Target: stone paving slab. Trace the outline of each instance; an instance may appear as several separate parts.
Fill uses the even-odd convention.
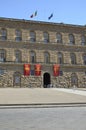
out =
[[[66,88],[54,88],[53,90],[61,91],[69,93],[78,94],[79,95],[86,96],[86,91],[82,89],[82,90],[75,88],[70,89]]]
[[[18,104],[31,104],[29,105],[34,104],[52,104],[67,103],[86,103],[86,96],[74,94],[72,93],[67,93],[63,91],[54,90],[54,87],[53,89],[51,88],[0,88],[0,105]]]

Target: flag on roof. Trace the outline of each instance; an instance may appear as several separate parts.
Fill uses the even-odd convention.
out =
[[[37,16],[37,11],[34,12],[36,13],[34,13],[29,17],[32,18],[34,17]]]
[[[53,13],[48,17],[48,21],[49,20],[53,17]]]

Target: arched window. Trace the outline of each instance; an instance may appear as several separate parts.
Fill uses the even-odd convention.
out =
[[[73,34],[69,34],[69,41],[70,45],[74,45],[75,43],[75,39]]]
[[[60,52],[58,52],[58,64],[63,64],[63,54]]]
[[[86,54],[83,54],[83,64],[86,65]]]
[[[44,43],[48,43],[49,41],[49,34],[46,32],[43,33],[44,39]]]
[[[70,54],[71,60],[71,64],[76,64],[76,57],[74,53],[72,53]]]
[[[45,52],[44,55],[44,62],[46,63],[50,63],[50,56],[48,52]]]
[[[5,62],[6,60],[6,51],[3,49],[1,49],[0,52],[0,62]]]
[[[78,78],[76,74],[74,73],[72,73],[71,76],[71,85],[73,86],[75,86],[73,85],[78,86]]]
[[[82,35],[81,38],[81,45],[86,45],[86,39],[84,35]]]
[[[36,61],[36,55],[34,51],[31,51],[30,54],[30,61],[31,63],[35,63]]]
[[[21,76],[20,72],[15,72],[13,76],[13,86],[21,86]]]
[[[35,42],[36,40],[36,35],[34,31],[31,31],[30,34],[30,40],[31,42]]]
[[[3,40],[7,40],[7,30],[5,29],[1,29],[1,38],[0,39]]]
[[[15,50],[15,62],[21,62],[21,51],[19,50]]]
[[[56,34],[57,43],[62,43],[62,35],[58,33],[59,34]]]
[[[22,40],[22,34],[20,30],[16,30],[15,33],[15,40],[19,42],[20,41]]]

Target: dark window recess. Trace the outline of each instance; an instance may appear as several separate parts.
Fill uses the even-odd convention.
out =
[[[32,75],[34,75],[34,70],[31,70],[30,73]]]
[[[63,71],[60,71],[59,74],[61,76],[63,76]]]

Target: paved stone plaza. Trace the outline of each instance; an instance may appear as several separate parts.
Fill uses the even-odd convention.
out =
[[[85,89],[77,90],[79,89],[71,89],[55,88],[1,88],[0,91],[0,104],[4,105],[7,104],[5,105],[12,104],[52,104],[57,103],[55,104],[62,103],[86,103],[86,93]]]
[[[54,88],[45,88],[47,89],[41,88],[1,88],[0,91],[0,129],[3,130],[58,130],[77,130],[75,129],[82,130],[86,130],[86,93],[85,89],[74,89]],[[64,104],[64,106],[59,106],[59,104]],[[46,108],[46,105],[45,104],[49,104]],[[26,106],[31,106],[32,105],[32,107],[28,107]],[[54,107],[55,103],[57,105]],[[71,104],[70,108],[69,105],[69,104]],[[39,104],[38,106],[37,108],[37,104]],[[33,107],[34,104],[35,107]],[[51,103],[51,107],[50,105]]]
[[[86,130],[86,107],[59,107],[57,108],[39,108],[35,109],[35,108],[15,109],[0,109],[0,130]]]

